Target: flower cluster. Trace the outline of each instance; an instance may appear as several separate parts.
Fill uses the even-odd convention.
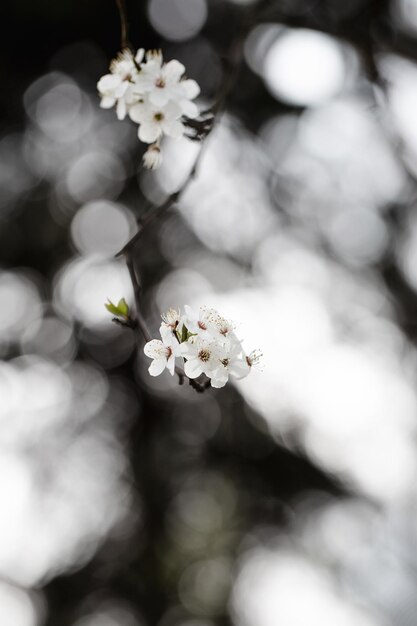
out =
[[[175,59],[164,64],[161,51],[149,51],[145,54],[144,49],[139,49],[135,56],[129,49],[125,49],[110,63],[110,72],[99,80],[97,86],[101,101],[101,108],[111,108],[115,105],[118,119],[122,120],[128,115],[138,126],[138,138],[145,143],[151,144],[144,156],[144,165],[152,170],[160,165],[162,158],[160,145],[163,134],[177,139],[185,133],[185,127],[182,121],[183,116],[196,119],[199,110],[193,100],[199,95],[200,89],[196,81],[184,78],[185,66]]]
[[[176,366],[176,358],[180,359],[185,375],[192,380],[203,374],[210,379],[211,386],[221,388],[226,384],[230,376],[236,379],[241,379],[249,374],[253,365],[259,362],[261,355],[260,351],[254,351],[247,355],[235,333],[235,324],[221,316],[215,309],[202,307],[197,314],[190,306],[185,306],[185,315],[171,308],[163,318],[160,328],[161,340],[155,339],[147,343],[144,348],[145,355],[153,359],[148,371],[153,377],[160,374],[167,368],[173,376]]]

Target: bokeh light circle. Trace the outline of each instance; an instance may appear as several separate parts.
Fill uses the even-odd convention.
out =
[[[289,103],[304,106],[319,104],[338,94],[343,87],[345,76],[345,64],[341,47],[335,39],[325,34],[306,29],[299,29],[295,31],[286,31],[271,45],[264,59],[262,74],[269,89],[274,96]]]
[[[106,255],[113,256],[119,251],[128,240],[134,225],[134,220],[131,214],[123,206],[107,201],[100,200],[86,204],[76,214],[71,225],[71,233],[73,242],[81,254],[101,253]]]
[[[104,306],[109,298],[113,301],[117,301],[124,296],[128,302],[132,302],[133,297],[131,284],[128,271],[122,261],[117,260],[109,261],[98,257],[90,256],[83,258],[77,258],[73,260],[64,267],[57,278],[54,297],[57,306],[66,316],[76,318],[87,326],[91,327],[103,325],[110,325],[111,316]]]
[[[152,25],[156,30],[168,40],[177,41],[184,41],[196,36],[203,26],[207,18],[207,5],[206,0],[151,0],[149,7],[149,18]]]

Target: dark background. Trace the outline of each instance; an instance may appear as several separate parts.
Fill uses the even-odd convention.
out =
[[[135,230],[135,218],[178,186],[192,159],[167,150],[164,169],[155,177],[141,170],[141,148],[130,121],[117,124],[113,112],[101,111],[94,86],[120,47],[119,15],[113,2],[18,1],[0,7],[0,135],[1,358],[0,393],[4,395],[0,441],[5,457],[0,493],[5,524],[0,527],[0,567],[4,597],[2,623],[11,625],[80,626],[188,625],[299,626],[321,624],[414,625],[416,573],[415,410],[416,272],[414,264],[417,161],[412,137],[417,118],[401,124],[395,117],[395,89],[413,95],[417,29],[409,3],[325,0],[272,1],[251,5],[208,0],[206,20],[192,37],[164,38],[149,20],[147,2],[126,2],[134,47],[162,48],[166,58],[179,58],[202,87],[201,105],[214,101],[244,19],[252,36],[259,24],[324,32],[343,48],[345,75],[338,93],[313,104],[275,93],[256,64],[286,30],[256,31],[226,102],[226,111],[187,199],[155,225],[134,252],[144,289],[144,313],[156,335],[160,311],[210,296],[250,329],[250,341],[265,352],[265,373],[255,372],[253,382],[198,394],[163,377],[150,381],[140,343],[137,357],[133,332],[113,326],[103,307],[105,297],[133,299],[125,269],[112,256]],[[372,130],[350,117],[341,125],[348,147],[332,153],[340,127],[316,126],[313,153],[298,135],[321,109],[326,123],[335,113],[326,108],[331,99],[354,106]],[[105,226],[109,204],[99,205],[90,222],[74,226],[75,216],[88,202],[117,202],[114,240]],[[320,347],[322,311],[326,311],[335,336]],[[323,361],[331,342],[344,350],[339,359]],[[286,166],[290,149],[299,167]],[[94,146],[90,160],[73,165]],[[200,222],[192,214],[205,204]]]

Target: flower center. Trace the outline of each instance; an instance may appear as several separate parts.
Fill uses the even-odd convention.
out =
[[[198,357],[201,361],[205,362],[209,361],[210,357],[210,353],[209,350],[205,349],[199,350]]]
[[[124,81],[130,82],[132,81],[132,77],[131,73],[128,73],[124,75],[123,80]]]
[[[162,112],[158,112],[154,114],[154,120],[158,122],[162,121],[164,118],[164,114]]]
[[[155,82],[155,86],[159,88],[163,88],[167,85],[166,84],[163,78],[159,77],[160,78],[157,78]]]

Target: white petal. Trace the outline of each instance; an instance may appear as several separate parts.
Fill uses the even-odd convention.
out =
[[[250,372],[251,368],[246,361],[240,360],[242,361],[236,361],[230,364],[229,369],[230,374],[237,379],[241,379],[246,377]]]
[[[187,318],[191,320],[196,320],[198,319],[198,315],[197,314],[189,305],[185,305],[184,308]]]
[[[131,107],[129,111],[129,116],[131,120],[137,123],[142,123],[145,119],[147,117],[146,112],[147,114],[146,109],[142,103],[140,104],[136,104]]]
[[[143,96],[145,92],[149,90],[152,86],[152,81],[142,72],[137,76],[136,76],[134,80],[134,84],[132,85],[132,89],[135,95],[139,97]]]
[[[170,95],[167,89],[155,87],[149,94],[149,99],[151,103],[158,107],[163,107],[168,102]]]
[[[119,99],[117,103],[117,106],[116,111],[118,119],[121,120],[125,119],[127,110],[126,103],[124,99]]]
[[[166,348],[162,341],[155,339],[146,343],[144,347],[144,351],[145,355],[153,359],[157,359],[162,357],[166,352]]]
[[[125,94],[129,87],[129,82],[127,81],[122,81],[119,86],[115,89],[115,96],[118,98],[122,98]]]
[[[176,60],[172,60],[165,65],[163,69],[166,80],[170,82],[170,83],[179,81],[181,77],[185,71],[185,66]]]
[[[106,109],[112,108],[116,102],[116,100],[114,97],[110,96],[104,96],[101,101],[100,103],[100,107]]]
[[[193,379],[196,378],[202,374],[203,370],[201,363],[197,358],[192,358],[185,363],[184,368],[185,373],[188,377]]]
[[[149,372],[151,376],[157,376],[161,374],[164,370],[166,366],[167,362],[165,359],[154,359],[148,369]]]
[[[200,88],[198,84],[195,80],[189,79],[183,81],[182,80],[180,84],[183,89],[184,93],[187,98],[192,100],[193,99],[197,97],[200,93]]]
[[[189,341],[180,344],[181,354],[186,358],[188,358],[195,357],[197,353],[196,351],[196,347]]]
[[[120,82],[120,77],[111,74],[107,74],[100,78],[97,84],[97,88],[99,92],[106,92],[113,91],[119,86]]]
[[[183,114],[190,118],[194,118],[198,117],[199,113],[199,110],[196,104],[188,100],[183,99],[180,103],[182,110]]]
[[[174,354],[172,354],[167,361],[166,368],[170,371],[171,375],[174,375],[175,369],[175,358]]]
[[[173,354],[177,357],[177,356],[180,357],[182,353],[181,350],[181,344],[178,342],[177,338],[173,336],[172,338],[172,342],[170,346]]]
[[[159,125],[155,123],[144,122],[139,126],[138,133],[139,138],[142,142],[147,143],[153,143],[162,135],[162,131]]]
[[[163,323],[161,325],[159,330],[164,344],[168,346],[170,346],[173,341],[173,333],[171,327],[170,327]]]
[[[139,48],[135,56],[135,60],[137,64],[140,64],[143,60],[145,55],[145,51],[143,48]]]
[[[223,373],[220,369],[216,372],[212,373],[211,378],[211,386],[215,388],[221,388],[225,386],[228,380],[228,378],[226,370],[225,369]]]
[[[185,132],[185,128],[183,124],[179,120],[169,121],[165,120],[162,124],[162,127],[165,134],[173,138],[178,138],[182,136]]]
[[[161,68],[163,61],[163,56],[161,50],[148,50],[146,54],[146,58],[147,62],[146,65],[159,70]]]
[[[172,120],[173,119],[179,119],[182,115],[182,109],[180,105],[176,102],[172,100],[170,101],[169,101],[164,110],[166,117]]]

